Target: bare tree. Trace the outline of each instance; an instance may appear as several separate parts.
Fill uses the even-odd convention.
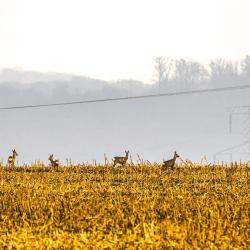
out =
[[[220,58],[210,62],[210,73],[211,81],[214,83],[218,84],[223,85],[227,84],[231,82],[236,82],[234,81],[238,80],[239,74],[239,66],[237,62],[227,61],[223,59]]]
[[[197,84],[199,84],[207,78],[208,73],[204,66],[201,64],[197,62],[193,61],[186,61],[185,59],[175,60],[175,80],[177,84],[178,84],[180,89],[186,89]]]
[[[162,56],[161,57],[157,57],[155,60],[155,73],[157,80],[158,85],[160,90],[162,84],[165,83],[167,83],[170,79],[173,64],[173,60],[169,58],[166,58]]]
[[[250,78],[250,55],[247,55],[243,60],[241,63],[241,68],[243,76],[247,78]]]

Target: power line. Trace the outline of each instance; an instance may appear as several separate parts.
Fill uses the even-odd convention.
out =
[[[198,90],[194,90],[177,92],[173,92],[158,94],[143,95],[137,96],[122,97],[114,98],[97,99],[67,102],[56,103],[44,104],[28,105],[18,106],[0,107],[0,110],[11,110],[18,109],[37,108],[46,107],[61,106],[72,105],[81,104],[96,103],[107,102],[120,101],[131,100],[140,99],[153,98],[164,97],[173,96],[186,95],[197,94],[206,93],[217,92],[230,91],[248,89],[250,88],[250,85],[243,85],[239,86],[235,86],[219,88],[215,88]]]

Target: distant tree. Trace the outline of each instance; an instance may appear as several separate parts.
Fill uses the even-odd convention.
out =
[[[159,90],[163,84],[167,83],[170,79],[171,72],[173,64],[173,60],[168,58],[162,57],[157,57],[155,60],[155,70],[156,80],[159,86]]]
[[[193,61],[186,61],[185,59],[175,60],[175,74],[174,72],[175,77],[174,77],[176,82],[180,89],[187,89],[200,83],[205,80],[208,75],[208,73],[205,67],[201,64],[197,62]]]
[[[243,77],[250,78],[250,55],[248,55],[242,60],[241,64],[241,68]]]
[[[226,85],[229,83],[236,82],[239,78],[239,66],[237,62],[227,61],[223,59],[220,58],[210,62],[210,79],[212,82],[213,83],[222,85]]]

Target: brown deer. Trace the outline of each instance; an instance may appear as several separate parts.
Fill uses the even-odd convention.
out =
[[[10,167],[14,167],[15,161],[15,160],[18,155],[15,149],[13,149],[12,152],[12,156],[9,156],[8,159],[8,166]]]
[[[123,167],[125,165],[128,159],[129,151],[125,151],[126,156],[124,157],[117,156],[113,158],[113,163],[114,161],[113,165],[115,168],[116,164],[121,164]]]
[[[57,169],[58,169],[59,165],[59,160],[55,160],[52,158],[54,158],[53,154],[51,154],[48,159],[51,163],[52,168]]]
[[[173,170],[174,168],[175,163],[176,159],[180,156],[176,153],[176,150],[174,153],[174,157],[172,159],[165,161],[163,161],[163,163],[162,167],[165,169],[169,169]]]

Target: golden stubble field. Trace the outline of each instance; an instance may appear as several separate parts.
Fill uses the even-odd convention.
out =
[[[0,166],[0,249],[247,249],[250,244],[249,213],[249,179],[248,166],[244,164],[238,164],[233,167],[222,165],[210,166],[187,163],[177,166],[174,171],[165,172],[161,170],[160,165],[141,162],[139,164],[113,168],[111,165],[96,165],[59,167],[57,171],[45,166],[30,166],[9,168]]]

